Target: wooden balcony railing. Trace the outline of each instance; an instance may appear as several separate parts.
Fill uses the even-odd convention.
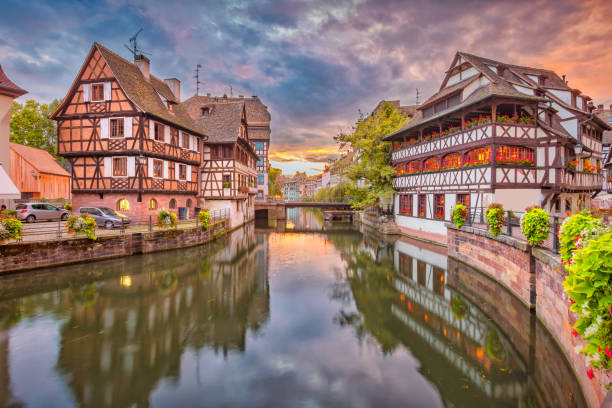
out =
[[[95,193],[102,192],[137,192],[141,190],[144,192],[165,192],[172,193],[193,194],[198,192],[197,182],[193,181],[166,179],[162,179],[147,177],[142,177],[142,184],[137,177],[103,177],[92,179],[78,179],[76,178],[72,180],[72,192],[91,192]]]
[[[537,138],[536,125],[505,123],[487,123],[446,136],[436,138],[410,145],[405,146],[392,152],[392,163],[415,159],[435,153],[442,153],[446,151],[451,151],[458,147],[462,147],[493,138],[508,138],[520,140],[533,140]]]

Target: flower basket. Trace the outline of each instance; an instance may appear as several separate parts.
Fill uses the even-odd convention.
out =
[[[464,225],[465,225],[467,219],[468,213],[467,207],[462,204],[458,204],[454,207],[452,217],[453,222],[457,228],[459,228]]]
[[[88,214],[81,214],[79,215],[73,215],[68,218],[66,225],[67,231],[75,236],[81,234],[86,235],[89,239],[93,240],[97,239],[94,234],[97,227],[95,220]]]
[[[422,211],[420,212],[419,213],[420,218],[421,217],[425,217],[425,213],[426,212]]]
[[[535,206],[526,208],[526,213],[521,220],[521,228],[523,233],[532,247],[540,244],[548,237],[549,229],[549,216],[547,212],[541,208]]]
[[[22,233],[22,222],[9,215],[4,214],[0,216],[0,243],[3,243],[8,240],[17,240],[21,237]]]
[[[156,221],[156,225],[162,229],[175,228],[177,225],[177,215],[169,210],[163,209],[158,212]]]
[[[223,183],[223,188],[229,188],[230,186],[230,182],[226,182],[228,181],[224,182]]]
[[[489,206],[486,214],[489,225],[489,230],[493,236],[497,236],[502,234],[502,229],[506,222],[506,217],[505,212],[501,204],[494,203]]]
[[[72,203],[69,201],[65,203],[63,207],[66,210],[70,212],[72,212]]]
[[[208,230],[210,226],[212,218],[210,214],[209,210],[205,209],[199,212],[198,217],[199,224],[202,225],[202,226],[204,230]]]

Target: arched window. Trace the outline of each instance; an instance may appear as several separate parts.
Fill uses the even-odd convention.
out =
[[[116,205],[116,209],[119,211],[129,211],[130,207],[129,201],[127,199],[123,198],[119,200],[118,200]]]
[[[158,204],[156,199],[152,198],[151,198],[148,203],[148,207],[150,210],[154,210],[158,208]]]
[[[175,209],[177,204],[175,199],[173,198],[172,198],[169,203],[169,208],[171,209]]]
[[[443,169],[449,169],[461,167],[461,154],[459,153],[453,153],[446,155],[443,160]]]
[[[496,156],[496,162],[499,164],[506,164],[529,165],[534,165],[535,162],[533,154],[533,150],[525,147],[515,146],[500,146],[497,151]]]
[[[189,208],[191,208],[192,204],[192,200],[191,199],[187,199],[186,203],[186,207]]]
[[[424,172],[431,171],[436,171],[440,170],[440,158],[436,157],[431,157],[423,162],[423,170]]]
[[[474,149],[468,152],[465,157],[465,161],[464,166],[471,166],[489,164],[491,160],[491,153],[490,148],[486,147],[487,148],[480,148]]]

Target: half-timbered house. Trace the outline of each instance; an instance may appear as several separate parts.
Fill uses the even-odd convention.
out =
[[[439,91],[418,107],[418,114],[403,127],[385,139],[392,142],[392,165],[397,169],[393,187],[398,191],[395,204],[396,222],[402,227],[446,235],[442,220],[451,220],[451,211],[457,202],[473,207],[484,207],[493,202],[498,202],[508,209],[523,211],[529,205],[539,205],[557,215],[589,205],[591,196],[602,189],[602,133],[610,127],[593,113],[590,98],[573,88],[553,71],[507,64],[458,51],[446,73]]]
[[[208,136],[208,141],[204,144],[200,178],[201,197],[205,199],[207,208],[212,210],[230,208],[231,225],[236,226],[244,223],[254,218],[254,199],[257,193],[256,178],[256,163],[258,158],[253,146],[253,142],[249,140],[245,102],[234,103],[209,103],[204,108],[204,113],[196,112],[194,116],[195,122],[202,132]]]
[[[88,206],[103,206],[115,209],[138,220],[147,220],[163,207],[176,211],[182,207],[188,210],[198,205],[198,171],[201,160],[200,149],[205,136],[189,116],[180,102],[180,80],[172,78],[162,81],[150,73],[150,61],[145,56],[137,55],[132,63],[95,42],[67,95],[52,117],[58,124],[58,154],[68,159],[72,169],[72,183],[73,207]]]
[[[256,165],[257,173],[257,199],[267,199],[269,190],[268,174],[269,168],[268,151],[269,153],[271,127],[270,129],[271,116],[266,105],[256,96],[248,97],[238,96],[240,97],[214,96],[208,94],[205,96],[194,96],[186,100],[184,104],[189,113],[194,119],[205,115],[209,104],[230,103],[243,102],[245,105],[247,120],[247,127],[250,141],[254,143],[255,150],[258,157]]]

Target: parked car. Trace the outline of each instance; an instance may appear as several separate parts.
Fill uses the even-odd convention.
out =
[[[50,204],[44,203],[24,203],[16,205],[17,219],[24,220],[29,223],[39,220],[60,220],[65,221],[69,215],[69,211],[58,208]]]
[[[97,225],[109,229],[130,223],[130,219],[125,215],[119,213],[109,208],[105,207],[82,207],[78,209],[80,214],[89,214],[95,220]]]

